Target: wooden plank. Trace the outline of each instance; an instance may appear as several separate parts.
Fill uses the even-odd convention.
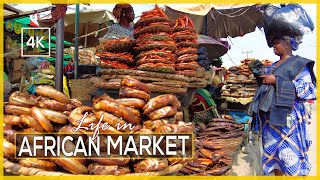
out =
[[[185,123],[186,122],[190,122],[189,113],[189,109],[188,108],[184,108],[183,111],[183,115]]]
[[[12,19],[24,16],[28,16],[29,15],[43,12],[52,10],[53,6],[49,6],[51,7],[48,7],[36,10],[29,11],[17,13],[18,14],[8,16],[3,19],[5,20]]]
[[[4,4],[4,9],[15,13],[18,14],[16,13],[21,13],[22,11],[11,6],[6,4]]]

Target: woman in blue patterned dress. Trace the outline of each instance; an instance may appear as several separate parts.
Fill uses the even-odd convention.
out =
[[[134,32],[133,25],[133,21],[135,17],[134,11],[132,6],[129,4],[118,4],[114,7],[113,12],[113,14],[117,20],[119,22],[114,24],[108,28],[108,31],[104,37],[107,38],[119,38],[128,37],[133,38],[133,30]]]
[[[297,38],[279,37],[273,40],[273,48],[276,55],[280,56],[280,60],[274,63],[275,69],[273,74],[265,76],[260,76],[265,84],[273,85],[275,89],[272,96],[271,108],[267,113],[260,110],[258,115],[259,119],[260,129],[262,129],[262,143],[263,147],[262,158],[262,166],[265,174],[273,173],[277,176],[304,176],[308,175],[311,169],[311,165],[308,158],[307,152],[312,143],[308,135],[307,129],[308,123],[311,118],[311,114],[306,107],[306,100],[315,100],[315,92],[316,88],[314,72],[313,71],[314,61],[309,60],[301,57],[292,55],[292,50],[297,50],[300,42]],[[287,115],[285,109],[289,109]]]

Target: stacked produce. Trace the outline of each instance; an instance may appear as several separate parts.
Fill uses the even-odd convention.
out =
[[[95,54],[100,58],[100,61],[99,66],[103,68],[122,69],[129,69],[130,67],[130,65],[134,64],[134,60],[132,59],[132,55],[129,53],[120,53],[102,52],[104,53],[99,53]]]
[[[254,97],[256,91],[258,87],[257,84],[227,84],[223,86],[221,90],[222,90],[222,92],[221,96],[227,97],[242,98],[249,98]]]
[[[209,60],[208,55],[207,48],[203,47],[200,47],[198,50],[197,55],[198,53],[198,61],[199,65],[203,67],[203,69],[204,67],[206,71],[209,71],[212,63],[213,62]]]
[[[96,62],[96,59],[94,55],[95,51],[94,53],[94,49],[89,48],[87,49],[80,49],[79,52],[79,64],[94,64],[95,66]]]
[[[255,80],[252,73],[251,73],[250,69],[248,65],[253,61],[256,59],[248,58],[247,59],[241,60],[241,65],[239,66],[233,66],[229,68],[229,74],[227,80],[227,82],[234,83],[247,83],[245,82],[251,83],[256,81],[253,80]]]
[[[4,131],[4,137],[5,139],[3,143],[4,147],[4,157],[12,161],[18,161],[21,166],[32,167],[51,171],[56,170],[60,167],[67,169],[68,171],[76,173],[83,169],[85,161],[77,161],[71,158],[69,159],[62,159],[54,161],[47,160],[33,159],[26,158],[19,161],[14,158],[15,153],[14,149],[17,145],[17,149],[21,144],[21,139],[15,139],[15,135],[17,132],[38,134],[45,133],[51,133],[58,132],[60,128],[69,123],[70,117],[73,117],[72,112],[82,105],[82,103],[74,99],[70,99],[62,93],[49,86],[45,86],[39,85],[36,89],[37,96],[16,92],[11,95],[9,99],[9,105],[5,106],[4,124],[5,122]],[[38,150],[36,153],[43,154],[42,150]],[[31,141],[30,144],[34,144]],[[27,157],[28,153],[25,154]]]
[[[197,35],[192,22],[187,16],[183,16],[176,21],[175,28],[173,28],[174,22],[171,22],[162,9],[156,5],[154,9],[142,13],[141,17],[134,26],[135,30],[134,32],[135,44],[134,49],[136,53],[133,61],[131,55],[123,52],[115,52],[115,48],[110,52],[101,52],[97,54],[103,60],[101,64],[103,68],[98,74],[103,76],[92,78],[91,81],[96,88],[107,89],[119,89],[121,81],[127,74],[147,84],[151,92],[171,93],[182,94],[186,93],[188,88],[203,88],[210,82],[206,77],[206,71],[195,61],[198,59],[197,52]],[[105,50],[110,51],[110,47],[114,46],[114,43],[120,43],[124,44],[123,40],[114,41],[104,40],[100,48]],[[133,62],[134,66],[130,67]],[[190,77],[182,76],[185,75]]]
[[[175,68],[176,70],[176,74],[179,74],[191,77],[195,77],[196,75],[196,70],[200,67],[198,63],[196,62],[198,58],[197,51],[198,44],[197,43],[197,36],[196,31],[195,31],[193,22],[188,16],[184,15],[179,18],[176,19],[175,24],[173,29],[174,33],[172,35],[178,47],[178,49],[176,52],[177,58],[175,62],[176,64]]]
[[[91,81],[97,88],[110,89],[120,89],[120,82],[125,76],[129,75],[134,78],[147,84],[151,91],[151,92],[174,93],[181,94],[186,93],[188,87],[197,88],[202,88],[208,85],[209,81],[203,78],[189,77],[177,74],[171,74],[156,72],[145,71],[135,70],[126,70],[124,71],[120,69],[103,69],[97,73],[102,76],[99,78],[92,78]],[[104,81],[107,80],[108,82]]]
[[[121,82],[120,99],[114,99],[106,95],[94,98],[92,107],[87,106],[83,106],[81,102],[73,99],[69,99],[62,93],[48,86],[37,86],[36,91],[37,96],[16,92],[11,95],[9,101],[9,105],[5,106],[4,127],[4,155],[8,160],[18,163],[22,166],[31,168],[36,168],[49,171],[66,171],[70,173],[77,174],[114,175],[124,175],[130,173],[139,173],[166,170],[172,165],[184,162],[180,159],[142,159],[131,154],[120,158],[118,154],[111,154],[108,159],[91,157],[91,159],[77,159],[78,156],[73,158],[59,158],[54,160],[32,159],[28,158],[28,153],[24,154],[26,158],[19,161],[14,158],[15,153],[14,149],[21,146],[21,139],[15,140],[15,132],[22,132],[39,134],[44,133],[53,133],[57,134],[72,133],[74,128],[79,125],[81,119],[82,126],[89,126],[97,123],[101,119],[103,123],[107,123],[111,126],[100,133],[122,134],[125,133],[147,134],[160,133],[168,134],[177,133],[192,133],[194,130],[192,123],[186,123],[182,122],[182,113],[178,111],[181,105],[177,98],[174,95],[166,94],[150,99],[150,89],[144,84],[131,77],[125,77]],[[100,143],[101,157],[107,157],[107,151],[106,136],[100,134]],[[118,129],[114,128],[118,123],[122,125],[129,123],[135,126],[133,129],[127,128]],[[81,133],[85,140],[95,130],[81,130],[77,134]],[[74,152],[76,145],[70,140],[66,145],[69,151]],[[42,150],[38,150],[37,153],[42,153]],[[113,152],[111,147],[111,153],[116,153],[117,151]]]
[[[242,124],[238,124],[233,120],[231,116],[224,115],[224,118],[219,119],[217,118],[213,119],[197,134],[196,151],[194,161],[188,162],[180,172],[181,175],[207,175],[212,176],[223,175],[231,168],[233,160],[232,157],[232,153],[236,151],[239,148],[242,141],[243,130],[244,126]]]
[[[134,46],[134,41],[128,37],[124,37],[112,36],[111,37],[104,39],[100,39],[100,44],[98,47],[99,51],[116,52],[127,52],[132,50]]]
[[[222,87],[222,93],[221,95],[225,97],[244,98],[250,98],[254,96],[257,89],[257,84],[255,78],[250,69],[248,65],[253,61],[256,59],[254,59],[248,58],[241,61],[241,65],[239,66],[234,66],[230,68],[229,69],[229,74],[226,80],[227,84]]]
[[[154,9],[142,13],[141,17],[135,25],[134,36],[136,40],[136,44],[135,48],[134,48],[138,55],[135,58],[137,62],[137,69],[142,70],[159,72],[168,73],[175,73],[174,64],[175,58],[174,53],[177,49],[176,45],[171,36],[172,30],[172,26],[169,19],[165,14],[163,10],[156,5]]]
[[[134,43],[131,39],[127,37],[128,38],[118,39],[109,39],[101,40],[100,43],[99,50],[96,54],[100,59],[99,65],[103,68],[120,69],[125,69],[134,68],[135,66],[135,62],[132,57],[132,53],[129,53],[132,48],[134,44]]]

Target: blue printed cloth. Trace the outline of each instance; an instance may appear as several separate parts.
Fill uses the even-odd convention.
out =
[[[295,80],[293,80],[296,89],[297,97],[291,114],[293,118],[291,128],[287,127],[282,127],[270,125],[268,122],[268,113],[262,112],[258,115],[262,130],[262,139],[263,149],[262,162],[264,173],[269,174],[275,169],[281,170],[285,175],[294,176],[304,176],[308,175],[311,169],[311,165],[308,158],[307,152],[312,143],[307,131],[308,122],[311,118],[311,113],[307,109],[304,102],[306,100],[315,99],[315,92],[316,88],[311,79],[309,69],[306,67],[298,76]]]

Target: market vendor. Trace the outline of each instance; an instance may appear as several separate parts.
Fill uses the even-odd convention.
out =
[[[116,4],[116,5],[113,10],[113,14],[117,19],[118,23],[114,24],[110,27],[109,26],[108,31],[104,37],[104,38],[108,38],[111,36],[126,37],[126,36],[129,37],[133,38],[133,30],[134,32],[133,25],[133,21],[135,17],[134,11],[132,6],[129,4]]]
[[[264,94],[258,92],[263,92],[258,88],[257,94],[261,96],[255,99],[252,104],[253,110],[258,117],[255,119],[260,125],[260,130],[262,130],[262,141],[263,149],[262,162],[264,173],[267,174],[274,172],[276,176],[286,175],[297,176],[295,175],[304,176],[308,175],[311,170],[311,164],[307,154],[312,143],[307,130],[308,122],[311,118],[311,114],[307,110],[305,103],[309,100],[313,100],[317,97],[315,93],[316,87],[316,79],[313,71],[314,61],[298,56],[293,55],[292,51],[297,50],[302,38],[298,37],[278,36],[271,41],[274,49],[274,53],[280,57],[280,60],[274,63],[275,70],[272,74],[260,76],[263,84],[260,88],[267,84],[270,88],[269,92]]]
[[[192,121],[197,124],[207,124],[212,118],[216,118],[220,117],[217,111],[215,102],[214,101],[212,98],[211,94],[205,89],[198,89],[195,94],[191,106],[189,106],[189,110],[191,117]]]

